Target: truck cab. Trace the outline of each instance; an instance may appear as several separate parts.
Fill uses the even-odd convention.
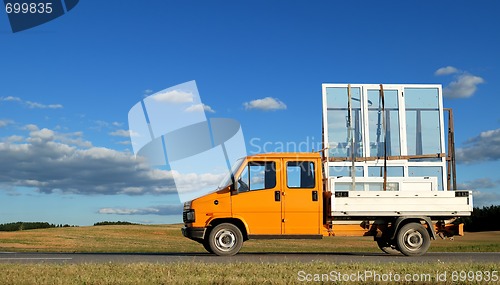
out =
[[[202,243],[207,250],[222,255],[229,255],[239,251],[243,241],[252,238],[320,238],[327,233],[323,225],[323,214],[322,210],[323,196],[323,181],[321,157],[318,153],[270,153],[250,156],[241,159],[236,163],[230,179],[225,179],[219,191],[185,203],[183,215],[185,226],[182,233],[187,237]]]

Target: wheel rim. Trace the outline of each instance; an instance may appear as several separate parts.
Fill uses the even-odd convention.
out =
[[[226,230],[219,230],[215,236],[215,244],[218,249],[222,251],[229,251],[233,248],[236,243],[236,236],[232,231]]]
[[[406,231],[403,237],[405,247],[409,250],[412,251],[416,251],[420,249],[423,244],[424,239],[423,238],[422,234],[418,231],[414,229],[408,229],[410,230]]]

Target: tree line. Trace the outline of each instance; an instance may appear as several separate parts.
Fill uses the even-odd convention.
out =
[[[41,229],[47,228],[68,227],[74,227],[67,224],[50,224],[47,222],[12,222],[14,223],[10,223],[0,224],[0,231],[18,231],[22,230]]]
[[[115,221],[117,222],[109,221],[102,221],[104,222],[100,222],[94,223],[94,226],[111,225],[138,225],[138,224],[125,221]]]
[[[74,225],[64,224],[51,224],[47,222],[13,222],[9,223],[0,224],[0,231],[19,231],[23,230],[42,229],[53,228],[74,227],[78,227]],[[100,222],[94,223],[94,226],[111,225],[139,225],[134,223],[123,221],[104,221]]]
[[[469,232],[488,231],[500,231],[500,223],[497,221],[500,216],[500,205],[492,206],[487,206],[480,208],[475,207],[470,217],[462,217],[456,220],[457,223],[464,223],[464,230]]]

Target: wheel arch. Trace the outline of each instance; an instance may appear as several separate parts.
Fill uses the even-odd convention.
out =
[[[400,228],[409,223],[420,223],[424,222],[425,225],[431,239],[434,240],[436,239],[436,235],[433,229],[433,227],[432,222],[430,218],[425,216],[401,216],[403,217],[398,217],[393,223],[393,229],[394,229],[391,234],[391,240],[395,239],[398,232]]]
[[[239,228],[243,236],[244,241],[248,240],[248,233],[246,224],[241,219],[235,218],[215,218],[209,222],[206,233],[205,234],[205,238],[209,236],[211,229],[216,226],[223,223],[229,223],[234,225]]]

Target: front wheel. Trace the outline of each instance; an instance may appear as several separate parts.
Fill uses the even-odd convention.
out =
[[[211,231],[209,235],[208,244],[213,253],[220,256],[231,256],[237,254],[241,248],[243,243],[243,236],[239,228],[232,224],[228,223],[222,223],[222,224],[215,226]]]
[[[430,245],[430,238],[429,234],[426,229],[422,224],[418,223],[408,223],[399,229],[396,239],[396,243],[398,248],[404,255],[411,256],[415,256],[422,255],[426,253]]]

